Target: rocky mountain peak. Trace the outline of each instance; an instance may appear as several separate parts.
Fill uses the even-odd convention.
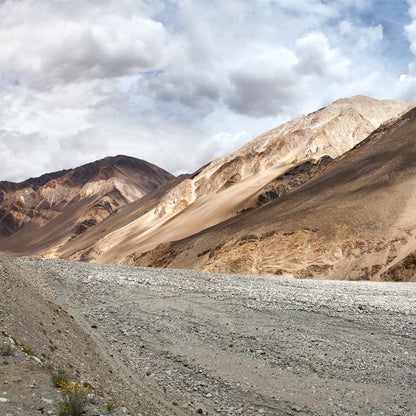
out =
[[[259,136],[245,145],[240,149],[226,157],[214,160],[197,174],[171,191],[161,202],[156,212],[160,215],[176,213],[203,196],[211,193],[215,193],[254,177],[264,185],[270,180],[278,175],[281,170],[287,170],[291,167],[311,159],[317,160],[324,156],[337,157],[353,147],[386,121],[399,116],[410,109],[415,104],[394,100],[377,100],[363,95],[338,100],[326,107],[283,124]]]
[[[73,169],[64,170],[43,175],[38,178],[31,178],[20,183],[0,182],[0,235],[10,236],[20,230],[24,234],[22,229],[29,225],[36,228],[43,227],[63,214],[70,209],[74,210],[73,216],[75,223],[80,222],[91,226],[96,224],[116,209],[145,195],[165,183],[173,179],[172,175],[160,168],[145,161],[122,155],[95,161]],[[75,224],[70,227],[80,230]],[[90,227],[82,227],[83,232]],[[78,211],[78,219],[74,218]],[[87,197],[89,202],[84,202]]]
[[[93,260],[105,262],[119,262],[126,258],[126,253],[141,252],[155,248],[159,244],[187,237],[231,218],[242,212],[254,208],[277,195],[283,195],[295,189],[317,172],[328,160],[336,158],[355,146],[384,122],[400,116],[415,104],[392,100],[378,100],[362,96],[357,96],[336,101],[326,107],[283,124],[259,136],[228,156],[213,161],[176,185],[161,196],[155,206],[145,212],[141,211],[137,218],[95,243],[91,251]],[[305,167],[296,169],[300,164]],[[281,177],[290,172],[285,178]]]
[[[173,264],[177,267],[207,267],[207,254],[215,263],[216,270],[223,270],[221,264],[233,262],[225,259],[230,247],[237,246],[249,251],[241,256],[254,261],[250,265],[250,272],[257,273],[260,269],[256,262],[268,264],[263,254],[258,254],[257,225],[247,234],[241,218],[250,218],[255,222],[257,214],[264,208],[290,198],[341,160],[350,151],[375,131],[387,130],[415,104],[393,100],[376,100],[362,95],[339,100],[321,109],[283,124],[259,136],[228,156],[214,160],[194,173],[169,182],[170,175],[147,163],[120,155],[112,158],[107,158],[55,176],[36,189],[30,188],[21,189],[11,198],[4,198],[0,206],[5,214],[0,222],[11,237],[0,241],[0,246],[13,253],[70,258],[76,260],[165,266]],[[190,240],[199,234],[209,235],[209,239],[189,250],[191,261],[175,252],[174,257],[182,260],[173,261],[171,247],[175,246],[174,241]],[[303,224],[303,228],[297,228],[283,241],[301,242],[306,248],[313,235],[313,226]],[[221,228],[221,224],[239,223],[239,239],[227,241],[226,233],[234,233],[234,228]],[[336,227],[330,232],[355,234],[346,224]],[[320,195],[316,192],[304,199],[296,200],[300,207],[310,200],[319,200]],[[274,211],[260,224],[265,230],[278,214]],[[264,238],[273,242],[275,238],[273,229]],[[219,249],[222,239],[230,245],[225,249]],[[284,229],[278,232],[278,238],[287,236]],[[277,262],[273,257],[268,267],[272,269]],[[320,270],[321,264],[310,264],[314,269]],[[21,227],[28,221],[31,227]],[[206,234],[211,229],[219,231]],[[142,259],[142,253],[150,253]]]

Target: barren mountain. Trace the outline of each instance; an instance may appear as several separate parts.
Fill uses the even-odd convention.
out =
[[[141,160],[124,156],[107,158],[72,169],[44,175],[38,178],[32,178],[20,183],[0,182],[0,249],[16,254],[47,255],[54,252],[56,248],[85,232],[120,207],[136,200],[153,191],[161,185],[173,179],[172,175],[158,167]]]
[[[384,125],[374,132],[365,140],[337,160],[330,163],[309,181],[291,193],[186,239],[160,246],[144,255],[139,253],[130,257],[130,263],[151,266],[192,268],[219,272],[262,273],[300,277],[318,277],[322,278],[414,281],[416,268],[416,108],[397,120]]]
[[[240,213],[260,206],[273,199],[292,192],[319,172],[327,163],[355,146],[383,123],[408,111],[414,104],[389,100],[381,101],[361,96],[339,100],[325,108],[282,125],[258,137],[231,155],[215,160],[154,199],[147,209],[140,203],[135,215],[129,210],[130,219],[117,229],[113,226],[116,216],[112,217],[100,225],[100,239],[95,228],[95,238],[86,244],[88,236],[77,240],[58,251],[57,255],[69,258],[108,263],[125,262],[128,256],[153,249],[160,244],[185,238],[234,217]],[[176,266],[181,266],[177,261]]]

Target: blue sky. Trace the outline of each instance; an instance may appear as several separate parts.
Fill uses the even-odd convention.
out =
[[[381,24],[383,28],[384,41],[382,44],[382,53],[390,60],[398,62],[402,65],[402,70],[406,72],[408,62],[412,60],[413,56],[409,49],[410,44],[403,28],[412,21],[408,13],[409,5],[407,1],[377,0],[364,12],[357,16],[364,25],[376,25]],[[354,19],[354,10],[352,10],[352,19]]]
[[[416,1],[368,0],[155,0],[7,0],[0,2],[0,158],[0,179],[17,181],[46,172],[73,167],[110,155],[126,154],[148,160],[176,174],[193,171],[210,160],[228,154],[259,134],[297,116],[316,110],[339,98],[360,94],[379,98],[416,100]]]

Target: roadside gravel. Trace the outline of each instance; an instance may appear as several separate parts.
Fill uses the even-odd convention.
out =
[[[416,288],[415,284],[296,280],[266,276],[246,276],[211,274],[195,271],[158,269],[78,263],[61,260],[22,259],[17,262],[28,274],[35,273],[42,278],[55,295],[54,301],[91,335],[100,356],[111,363],[111,372],[125,380],[132,387],[124,393],[124,402],[133,414],[152,415],[186,415],[190,414],[231,415],[416,415]]]

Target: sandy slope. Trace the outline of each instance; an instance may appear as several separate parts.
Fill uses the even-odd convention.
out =
[[[292,193],[186,239],[161,246],[145,255],[131,256],[131,263],[147,266],[197,268],[209,271],[244,273],[263,273],[322,278],[390,280],[415,280],[416,225],[414,211],[416,200],[416,111],[412,110],[399,120],[385,125],[355,148],[325,167],[321,173]]]
[[[215,160],[162,195],[156,206],[150,209],[119,229],[105,232],[100,240],[89,249],[89,254],[75,246],[71,258],[81,258],[106,263],[117,263],[125,261],[126,257],[133,253],[142,252],[155,248],[159,244],[184,238],[233,217],[239,212],[252,206],[253,198],[273,179],[297,165],[311,159],[318,159],[325,155],[337,157],[357,144],[382,123],[407,111],[414,104],[390,100],[381,101],[361,96],[338,100],[329,106],[314,113],[295,119],[261,135],[229,156]],[[70,250],[67,246],[61,253],[67,257]],[[112,229],[110,220],[107,224]]]

